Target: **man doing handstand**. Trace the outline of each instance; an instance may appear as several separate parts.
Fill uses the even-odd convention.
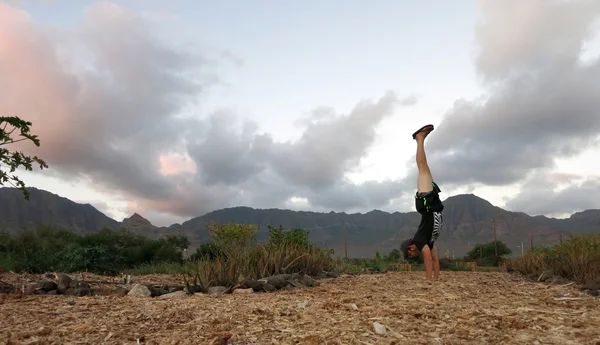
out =
[[[417,231],[413,237],[404,241],[400,246],[406,260],[409,257],[414,258],[419,256],[419,251],[423,255],[426,272],[426,280],[432,280],[432,269],[436,280],[439,276],[439,259],[437,247],[435,247],[435,242],[439,236],[443,224],[442,211],[444,207],[438,195],[441,191],[437,185],[433,180],[430,170],[428,166],[424,149],[424,140],[435,127],[432,125],[426,125],[414,133],[413,136],[417,143],[417,148],[416,159],[418,170],[418,179],[417,192],[415,196],[415,203],[416,209],[421,215],[421,220]]]

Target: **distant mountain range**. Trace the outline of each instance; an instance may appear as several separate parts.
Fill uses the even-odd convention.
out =
[[[324,213],[271,209],[255,209],[248,207],[235,207],[218,210],[191,219],[181,224],[174,224],[168,227],[157,227],[137,213],[119,222],[107,216],[89,204],[80,204],[46,191],[30,187],[30,202],[26,201],[20,190],[13,188],[0,188],[0,231],[15,234],[38,225],[48,225],[70,229],[79,233],[94,232],[104,227],[114,229],[122,228],[154,238],[171,234],[188,236],[194,247],[209,240],[206,225],[212,221],[256,224],[259,228],[259,240],[264,240],[268,233],[267,225],[288,228],[303,228],[309,231],[311,241],[318,246],[335,249],[336,255],[344,255],[344,226],[349,257],[373,256],[377,252],[384,254],[398,247],[403,240],[413,235],[420,221],[420,215],[415,212],[402,213],[398,212],[391,213],[375,210],[365,213],[352,214],[331,212]],[[600,210],[587,210],[573,214],[569,219],[558,219],[541,216],[532,217],[524,213],[507,211],[471,194],[451,196],[444,201],[444,228],[438,243],[441,256],[453,255],[460,256],[477,243],[493,241],[493,218],[495,222],[497,238],[507,243],[515,255],[520,254],[522,242],[527,251],[532,238],[534,246],[557,243],[562,236],[565,241],[570,233],[600,232]]]

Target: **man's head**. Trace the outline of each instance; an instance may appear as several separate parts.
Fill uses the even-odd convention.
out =
[[[420,253],[415,244],[412,243],[412,238],[410,238],[404,241],[403,241],[400,247],[405,259],[419,257]]]

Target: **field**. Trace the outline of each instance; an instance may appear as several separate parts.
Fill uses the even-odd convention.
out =
[[[0,295],[0,344],[308,344],[595,344],[600,344],[600,299],[580,291],[576,284],[533,283],[517,274],[493,272],[442,272],[442,280],[429,284],[424,281],[424,272],[390,272],[379,274],[348,275],[320,280],[320,286],[265,293],[207,295],[199,294],[172,299],[123,296],[96,296],[92,297]],[[183,284],[178,275],[133,276],[133,282]],[[386,332],[376,332],[374,322],[382,326]]]

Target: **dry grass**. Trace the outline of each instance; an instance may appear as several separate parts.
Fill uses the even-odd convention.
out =
[[[546,270],[552,270],[554,274],[559,275],[570,280],[580,283],[586,283],[591,281],[600,280],[600,234],[586,234],[584,235],[574,235],[567,241],[562,244],[549,247],[538,248],[529,252],[524,256],[510,262],[514,269],[523,274],[533,276],[537,276]]]
[[[201,259],[188,265],[189,268],[185,283],[200,286],[204,292],[208,287],[218,285],[230,287],[242,282],[246,279],[258,279],[278,274],[294,273],[316,275],[321,272],[335,269],[336,261],[332,260],[326,252],[318,248],[312,247],[307,248],[302,246],[281,244],[277,246],[270,246],[260,245],[253,247],[229,251],[214,259]]]
[[[530,283],[515,275],[504,273],[458,272],[442,272],[442,280],[429,285],[423,280],[424,272],[392,272],[384,274],[351,276],[323,280],[320,287],[260,294],[197,295],[174,300],[124,297],[84,297],[74,299],[74,306],[67,303],[72,298],[65,296],[26,296],[21,299],[10,297],[0,302],[0,344],[136,344],[138,340],[144,344],[405,344],[480,344],[484,343],[507,344],[596,344],[600,339],[600,300],[580,292],[575,285],[562,286]],[[386,335],[379,335],[374,332],[374,321],[386,326]],[[166,275],[146,277],[159,279],[165,284]]]

